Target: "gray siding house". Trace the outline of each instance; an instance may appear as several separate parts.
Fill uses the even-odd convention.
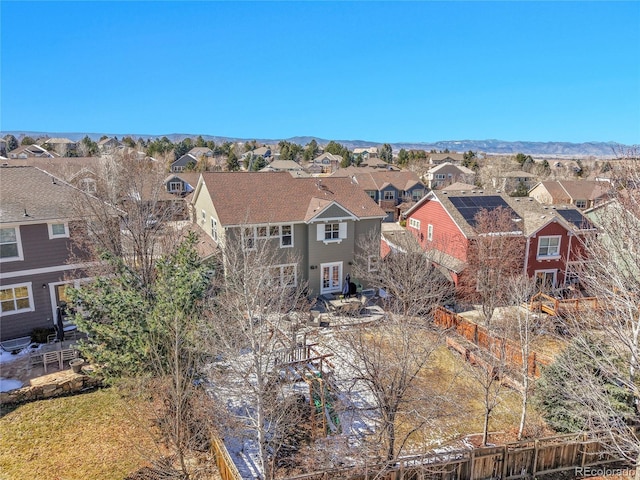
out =
[[[381,222],[385,214],[365,192],[347,178],[295,178],[286,172],[221,172],[202,174],[192,197],[193,219],[222,249],[228,244],[239,244],[248,249],[255,248],[256,242],[270,242],[279,261],[271,266],[286,283],[308,282],[309,296],[341,291],[345,276],[352,273],[351,268],[360,248],[359,239],[380,238]],[[375,251],[361,252],[376,258],[380,256],[378,240]]]
[[[365,167],[350,167],[338,169],[331,177],[347,177],[377,203],[385,212],[385,222],[394,222],[398,220],[400,211],[398,206],[404,202],[414,202],[419,200],[426,194],[426,188],[415,172],[404,170],[381,170]]]
[[[171,164],[170,169],[171,172],[183,172],[187,169],[191,168],[192,170],[196,166],[198,162],[198,158],[189,153],[187,153],[179,158]]]
[[[86,257],[75,246],[74,237],[85,232],[85,221],[72,217],[73,203],[80,197],[85,201],[99,201],[63,181],[35,167],[22,167],[2,166],[0,170],[0,289],[0,341],[27,336],[37,327],[53,327],[56,316],[56,310],[61,301],[67,301],[65,289],[85,279]]]

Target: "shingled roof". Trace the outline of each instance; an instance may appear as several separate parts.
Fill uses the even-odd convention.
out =
[[[206,186],[222,226],[230,226],[246,224],[259,224],[309,221],[309,212],[335,202],[358,218],[384,218],[385,213],[360,187],[348,178],[294,178],[287,172],[217,172],[202,174],[201,182]],[[201,193],[199,184],[196,195]]]
[[[604,182],[585,180],[563,180],[559,181],[544,181],[530,189],[532,190],[541,184],[549,193],[553,199],[554,203],[558,203],[569,202],[573,200],[595,200],[606,196],[611,187],[608,182]]]
[[[526,236],[530,236],[534,234],[545,225],[553,221],[558,222],[568,230],[576,233],[594,228],[592,224],[574,207],[569,205],[554,207],[546,206],[541,204],[531,197],[512,197],[499,193],[476,190],[471,192],[453,191],[432,191],[405,213],[408,215],[422,204],[430,200],[437,200],[444,208],[467,238],[477,235],[473,227],[451,200],[462,197],[485,197],[496,196],[501,197],[504,201],[513,211],[519,219],[516,223],[518,229]],[[584,222],[580,224],[573,223],[567,220],[561,212],[571,212],[577,218],[584,218]]]
[[[415,172],[403,170],[403,171],[382,170],[366,171],[364,172],[358,171],[359,167],[351,167],[343,169],[338,169],[331,177],[347,177],[354,178],[362,190],[381,190],[390,185],[401,191],[406,191],[418,184],[423,185],[418,176]]]
[[[18,167],[2,166],[0,170],[0,223],[37,223],[55,220],[73,218],[73,205],[80,194],[90,201],[100,202],[99,200],[86,194],[65,182],[35,167]]]

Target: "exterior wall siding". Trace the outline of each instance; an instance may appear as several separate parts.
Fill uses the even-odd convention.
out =
[[[344,218],[350,216],[349,213],[337,205],[333,205],[316,217],[314,218],[321,219],[325,219]]]
[[[35,311],[13,314],[4,314],[1,318],[0,341],[30,335],[34,328],[48,328],[54,326],[54,322],[51,298],[50,283],[64,282],[70,278],[82,278],[85,274],[79,270],[56,272],[34,275],[28,275],[0,280],[0,286],[13,285],[31,283],[32,301]]]
[[[407,229],[413,233],[422,247],[425,251],[436,249],[446,253],[464,262],[467,262],[467,255],[468,241],[439,202],[435,200],[429,200],[424,203],[407,217]],[[414,219],[420,221],[420,228],[418,230],[410,226],[410,219]],[[428,239],[428,224],[433,225],[433,234],[431,242]]]
[[[530,237],[528,255],[528,264],[526,269],[528,277],[534,277],[536,270],[557,270],[557,274],[556,279],[557,285],[563,285],[565,278],[565,273],[569,244],[569,236],[567,231],[563,226],[556,222],[552,222],[547,225],[537,232],[535,236]],[[545,237],[548,236],[561,236],[559,249],[560,257],[556,259],[538,259],[537,255],[540,237]]]
[[[342,275],[343,279],[347,274],[351,274],[351,267],[348,263],[353,260],[355,248],[355,226],[353,221],[347,221],[347,237],[340,242],[330,243],[325,244],[323,241],[318,241],[316,231],[317,223],[308,225],[308,238],[307,242],[308,248],[309,282],[309,295],[320,295],[321,279],[321,273],[320,264],[327,263],[343,262]]]
[[[0,265],[3,272],[13,272],[37,268],[52,267],[66,264],[68,262],[70,250],[72,246],[72,242],[70,238],[61,238],[49,239],[48,224],[19,225],[23,255],[23,260],[3,262]]]

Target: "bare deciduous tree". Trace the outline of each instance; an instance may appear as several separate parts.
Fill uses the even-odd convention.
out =
[[[353,273],[370,286],[384,289],[387,295],[384,302],[388,313],[383,324],[369,327],[354,327],[341,331],[335,346],[335,355],[353,378],[353,387],[364,386],[374,400],[375,420],[378,426],[384,458],[389,461],[397,457],[413,435],[424,430],[445,410],[441,409],[442,404],[448,401],[447,391],[438,391],[430,386],[428,379],[434,372],[434,353],[442,344],[442,332],[435,328],[430,321],[433,307],[441,303],[451,295],[452,285],[440,272],[433,267],[413,237],[409,235],[398,241],[398,249],[372,266],[367,254],[357,258]],[[360,251],[365,252],[376,251],[380,239],[363,240]]]
[[[127,266],[139,276],[142,288],[150,283],[153,277],[155,259],[161,255],[173,251],[183,238],[180,228],[173,228],[171,222],[186,217],[186,205],[182,199],[172,197],[166,190],[164,183],[164,172],[156,163],[148,159],[140,159],[136,156],[119,152],[97,164],[96,196],[103,202],[87,202],[80,193],[73,207],[78,217],[90,219],[86,226],[88,235],[80,236],[85,242],[81,246],[84,251],[93,251],[96,259],[103,255],[110,255],[122,259]]]
[[[618,384],[625,387],[634,400],[637,421],[637,412],[640,394],[640,303],[637,298],[640,293],[640,256],[636,250],[640,244],[640,165],[637,149],[621,153],[623,158],[613,169],[613,181],[619,188],[618,193],[612,200],[594,210],[592,216],[600,230],[599,234],[585,240],[584,248],[585,258],[576,268],[581,283],[587,295],[598,297],[600,309],[586,308],[567,319],[567,326],[597,367]],[[640,480],[640,438],[634,426],[618,422],[615,428],[608,428],[617,451],[636,465],[636,478]],[[604,398],[600,398],[596,415],[592,426],[606,427],[611,418],[615,418],[611,403]],[[588,339],[593,336],[603,340],[614,353],[610,356],[598,356]],[[602,389],[581,387],[581,394],[602,397]],[[575,367],[571,373],[579,379],[582,373]]]
[[[522,304],[527,302],[535,292],[535,280],[527,277],[526,275],[513,277],[509,290],[509,295],[511,300],[511,304],[517,306],[512,310],[515,317],[515,322],[511,322],[511,329],[515,331],[515,339],[520,351],[521,367],[519,374],[521,381],[521,407],[520,420],[518,430],[517,439],[521,440],[525,429],[527,412],[531,391],[531,380],[529,368],[529,358],[532,351],[532,343],[535,338],[538,327],[539,320],[530,309],[521,307]]]
[[[241,436],[243,430],[255,447],[255,455],[260,471],[255,474],[266,479],[274,478],[278,459],[288,438],[283,434],[291,424],[300,424],[301,420],[292,405],[292,392],[285,382],[281,382],[281,366],[301,344],[297,334],[298,322],[308,319],[308,307],[304,294],[307,285],[299,278],[298,259],[280,255],[270,240],[258,240],[244,236],[241,228],[227,234],[226,245],[223,249],[224,265],[224,283],[211,308],[211,351],[217,352],[224,367],[214,374],[215,390],[226,397],[231,415],[241,420],[241,431],[235,430],[232,435]]]
[[[486,326],[490,328],[493,315],[496,308],[507,305],[509,301],[508,288],[514,276],[521,274],[524,264],[523,260],[525,239],[517,224],[512,217],[511,210],[500,207],[493,210],[482,210],[475,217],[475,228],[476,236],[470,240],[468,252],[468,260],[463,280],[460,286],[464,296],[472,301],[476,300],[480,302]]]

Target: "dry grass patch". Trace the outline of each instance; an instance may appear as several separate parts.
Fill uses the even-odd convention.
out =
[[[437,403],[437,413],[432,415],[433,405],[424,405],[424,415],[431,415],[432,419],[426,428],[412,435],[405,452],[420,452],[443,445],[451,444],[464,437],[481,433],[483,429],[484,412],[482,398],[483,393],[482,388],[469,371],[471,367],[457,354],[442,346],[435,351],[427,369],[426,368],[416,384],[418,388],[430,391],[433,397],[433,403]],[[502,385],[499,392],[500,401],[490,417],[489,431],[494,433],[488,441],[498,443],[508,441],[515,441],[520,418],[521,396],[519,392]],[[541,416],[530,406],[528,410],[527,431],[536,434],[540,432],[548,433]],[[411,423],[400,420],[399,431],[405,432],[412,428]],[[416,332],[416,335],[432,335],[426,332]]]
[[[81,395],[38,401],[22,405],[10,411],[4,411],[0,423],[0,468],[2,480],[37,479],[50,480],[121,479],[161,455],[151,436],[151,424],[143,425],[129,413],[141,410],[129,399],[124,399],[116,389],[103,389]]]

